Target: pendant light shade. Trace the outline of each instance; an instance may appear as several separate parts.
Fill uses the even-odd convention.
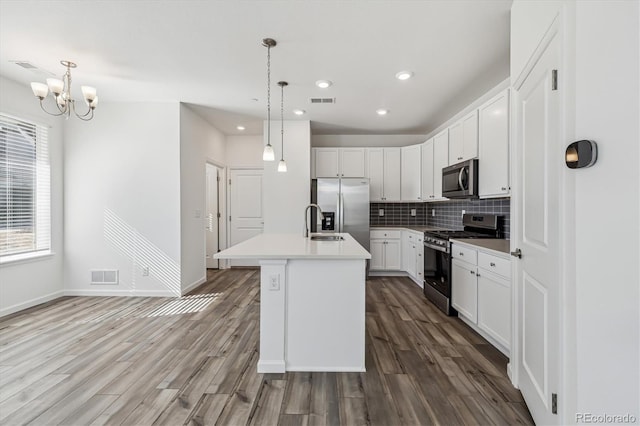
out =
[[[264,149],[263,154],[263,161],[275,161],[275,156],[273,148],[270,142],[270,138],[271,134],[270,129],[271,120],[270,113],[270,49],[277,44],[275,40],[270,38],[266,38],[261,41],[263,46],[267,47],[267,144]]]
[[[285,81],[281,81],[277,83],[281,89],[281,148],[281,159],[278,165],[278,172],[287,172],[287,167],[286,163],[284,159],[284,87],[289,84]]]
[[[264,147],[263,154],[263,161],[274,161],[275,159],[275,154],[273,148],[270,144],[268,144]]]

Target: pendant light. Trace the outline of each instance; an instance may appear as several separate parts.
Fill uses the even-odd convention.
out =
[[[276,41],[270,38],[266,38],[261,41],[263,46],[267,47],[267,144],[264,149],[263,154],[263,161],[275,161],[275,156],[273,148],[270,142],[270,125],[271,121],[270,112],[270,51],[272,47],[276,46]]]
[[[287,172],[287,167],[286,163],[284,159],[284,118],[283,119],[284,111],[284,99],[283,97],[284,87],[288,85],[288,83],[284,81],[277,82],[281,89],[281,159],[278,165],[278,172]]]

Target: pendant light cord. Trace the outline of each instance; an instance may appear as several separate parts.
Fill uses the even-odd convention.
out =
[[[267,115],[267,122],[268,126],[267,141],[268,141],[267,145],[270,146],[270,121],[271,123],[270,114],[270,51],[271,47],[269,44],[267,47],[268,51],[267,56],[267,108],[268,106]]]
[[[284,88],[285,84],[281,84],[281,160],[284,160],[284,146],[283,142],[284,134],[284,121],[283,117],[284,113],[284,100],[283,96]]]

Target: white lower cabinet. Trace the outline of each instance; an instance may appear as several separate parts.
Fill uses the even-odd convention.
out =
[[[457,259],[452,259],[452,305],[458,312],[466,317],[473,322],[477,322],[477,279],[476,274],[477,266]]]
[[[475,249],[469,245],[463,245],[455,243],[452,246],[452,305],[458,312],[461,318],[503,353],[509,357],[511,344],[511,279],[510,260],[508,255],[480,248]]]
[[[370,268],[372,271],[379,270],[381,271],[388,270],[400,271],[402,267],[401,256],[401,230],[374,230],[370,232],[370,249],[372,257],[370,263]]]
[[[381,272],[388,271],[395,275],[402,272],[406,272],[409,277],[419,286],[422,288],[424,284],[424,258],[423,233],[405,228],[381,228],[370,231],[370,252],[372,256],[370,263],[370,270],[373,272]]]
[[[405,230],[402,234],[402,238],[403,242],[402,247],[402,270],[406,272],[420,287],[423,287],[424,265],[424,256],[423,233],[417,231]]]

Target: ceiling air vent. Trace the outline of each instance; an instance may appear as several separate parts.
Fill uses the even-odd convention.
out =
[[[11,61],[13,62],[17,65],[23,68],[28,69],[36,69],[39,68],[29,62],[25,61]]]
[[[313,104],[332,104],[336,102],[336,98],[310,98],[310,103]]]
[[[13,63],[21,67],[38,75],[47,77],[51,76],[55,76],[55,74],[49,71],[42,69],[28,61],[24,60],[10,60],[9,62]]]

